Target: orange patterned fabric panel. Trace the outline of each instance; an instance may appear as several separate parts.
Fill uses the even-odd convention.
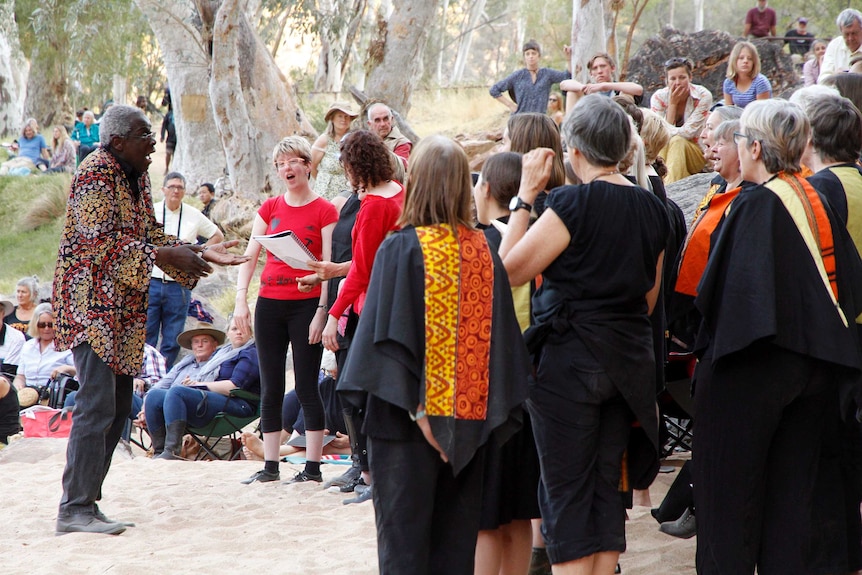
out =
[[[425,329],[426,337],[425,370],[426,377],[425,406],[428,415],[474,420],[485,420],[487,412],[491,323],[493,304],[493,263],[484,235],[481,231],[460,227],[457,238],[448,225],[415,228],[422,249],[425,273]]]

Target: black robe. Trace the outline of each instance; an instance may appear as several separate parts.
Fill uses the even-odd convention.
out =
[[[418,428],[407,416],[425,398],[425,275],[422,250],[413,226],[394,233],[381,244],[376,256],[365,305],[337,388],[352,403],[367,406],[364,431],[371,438],[402,440],[421,438]],[[465,420],[452,417],[428,416],[434,436],[446,453],[456,475],[469,463],[476,451],[494,433],[499,433],[501,442],[519,427],[522,416],[522,408],[527,396],[528,356],[514,312],[507,274],[496,252],[490,251],[494,264],[494,279],[488,403],[486,420]]]

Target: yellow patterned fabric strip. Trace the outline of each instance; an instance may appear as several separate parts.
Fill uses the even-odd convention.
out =
[[[425,406],[428,415],[480,420],[485,420],[487,409],[493,279],[493,262],[483,233],[463,227],[459,229],[460,243],[450,226],[441,225],[415,228],[422,251],[425,274],[425,375],[426,379]]]

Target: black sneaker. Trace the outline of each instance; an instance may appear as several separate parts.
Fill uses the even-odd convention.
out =
[[[280,478],[280,472],[270,472],[265,469],[262,469],[246,479],[241,481],[242,484],[250,484],[256,481],[261,483],[266,482],[278,481]]]
[[[304,470],[299,472],[290,480],[284,483],[286,484],[290,484],[308,482],[314,482],[323,483],[322,473],[314,475],[310,474]]]
[[[337,487],[341,487],[350,484],[354,484],[361,475],[361,469],[357,466],[351,466],[348,470],[341,475],[329,481],[324,484],[324,490],[334,486]]]
[[[343,493],[351,493],[355,491],[357,486],[365,486],[366,484],[361,476],[360,476],[351,482],[340,487],[339,490]]]

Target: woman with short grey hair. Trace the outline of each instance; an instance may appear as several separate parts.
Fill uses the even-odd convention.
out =
[[[783,100],[756,101],[746,108],[734,135],[743,179],[753,184],[744,186],[714,233],[708,261],[698,286],[695,305],[704,317],[696,351],[700,359],[694,380],[697,435],[693,460],[698,542],[697,573],[847,573],[862,568],[858,488],[844,479],[842,459],[854,451],[847,438],[859,432],[843,431],[839,401],[843,393],[855,393],[860,367],[859,343],[855,321],[862,308],[859,286],[862,281],[862,264],[839,217],[800,174],[801,157],[810,136],[809,122],[801,108]]]
[[[3,322],[22,332],[29,339],[28,331],[29,323],[39,302],[38,289],[38,280],[34,277],[24,277],[19,280],[16,285],[16,295],[17,305],[13,308],[12,312],[5,316]]]
[[[548,556],[556,571],[594,573],[613,573],[620,553],[625,550],[625,507],[619,491],[623,454],[636,434],[642,438],[644,469],[629,469],[630,486],[639,490],[649,486],[658,468],[658,426],[655,399],[655,365],[650,314],[656,303],[669,224],[665,204],[652,193],[634,185],[620,173],[618,165],[629,149],[632,131],[628,116],[616,102],[597,94],[583,97],[562,124],[572,168],[584,184],[558,187],[549,194],[544,214],[527,230],[531,205],[550,177],[554,152],[542,147],[524,156],[521,185],[512,205],[508,229],[499,251],[513,286],[524,284],[541,273],[545,279],[533,298],[533,314],[537,324],[526,335],[538,360],[537,376],[528,404],[541,463],[540,505]],[[572,449],[558,449],[563,443]]]

